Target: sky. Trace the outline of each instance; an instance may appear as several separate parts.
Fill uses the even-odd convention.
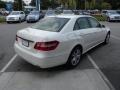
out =
[[[8,1],[6,2],[12,1],[13,2],[15,0],[0,0],[3,1]]]

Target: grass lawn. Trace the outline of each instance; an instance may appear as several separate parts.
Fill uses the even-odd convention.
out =
[[[6,21],[5,18],[6,17],[0,16],[0,23],[2,23]]]
[[[91,15],[94,17],[99,21],[106,21],[107,19],[105,16],[101,15]]]

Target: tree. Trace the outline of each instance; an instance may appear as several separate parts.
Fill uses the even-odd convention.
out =
[[[74,0],[58,0],[58,1],[61,6],[62,4],[64,8],[68,8],[70,6],[71,2],[72,1]]]
[[[30,4],[32,6],[36,6],[36,0],[32,0]]]
[[[6,5],[5,2],[0,0],[0,8],[5,8]]]
[[[24,8],[22,7],[23,1],[21,0],[14,0],[14,9],[17,10],[22,10]]]
[[[52,7],[52,5],[51,0],[41,0],[41,8],[43,9],[47,9]]]
[[[102,9],[111,9],[112,6],[109,4],[111,3],[103,2],[101,6]]]
[[[110,3],[112,8],[112,9],[116,9],[120,8],[120,0],[104,0],[104,2]]]
[[[87,0],[86,4],[87,2],[89,5],[88,6],[89,8],[87,9],[91,9],[91,5],[90,7],[92,0]]]

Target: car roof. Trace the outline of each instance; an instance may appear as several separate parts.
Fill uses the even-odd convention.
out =
[[[14,12],[24,12],[22,11],[11,11]]]
[[[70,14],[72,15],[53,15],[49,17],[53,17],[66,18],[70,18],[70,19],[82,17],[92,17],[88,15],[74,15]]]

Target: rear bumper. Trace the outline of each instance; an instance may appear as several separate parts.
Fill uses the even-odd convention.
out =
[[[21,47],[17,44],[15,42],[14,47],[17,54],[28,62],[36,66],[38,66],[42,68],[47,68],[56,66],[61,65],[66,63],[68,58],[69,54],[65,54],[54,56],[50,57],[52,56],[41,55],[40,53],[33,53],[29,51],[28,51]]]
[[[33,22],[38,20],[35,19],[33,20],[27,20],[27,22]]]
[[[34,21],[32,22],[39,20],[36,18],[32,18],[34,19],[27,18],[26,21],[30,22]]]

